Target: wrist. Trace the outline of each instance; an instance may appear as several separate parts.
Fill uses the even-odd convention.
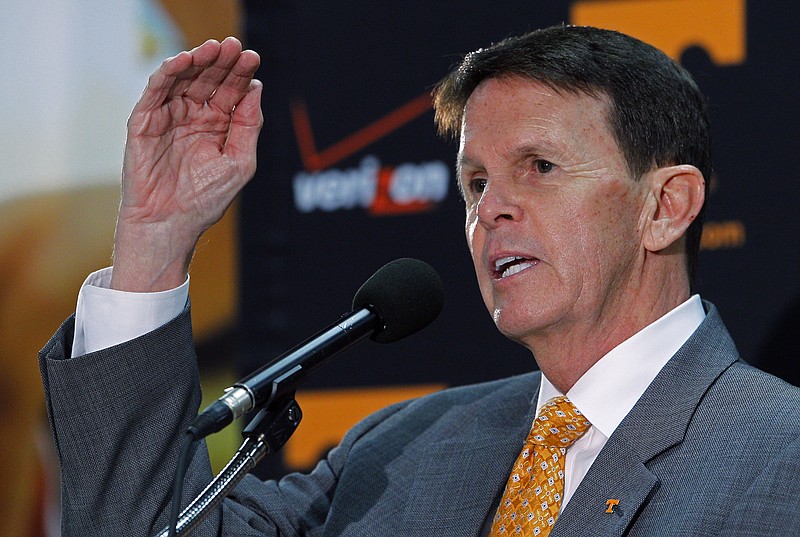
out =
[[[135,224],[124,222],[119,218],[115,235],[113,262],[113,270],[110,285],[111,289],[133,292],[156,292],[176,288],[185,282],[189,266],[199,234],[187,234],[180,229],[165,223],[141,223]]]

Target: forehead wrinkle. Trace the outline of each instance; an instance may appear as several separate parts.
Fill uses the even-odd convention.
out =
[[[501,152],[497,151],[497,145],[492,146],[497,155],[507,154],[510,159],[516,160],[533,156],[545,158],[552,158],[562,156],[567,152],[569,146],[562,131],[566,123],[555,118],[538,116],[530,118],[524,125],[525,133],[509,141],[508,147]]]
[[[457,160],[457,168],[459,171],[465,166],[477,168],[483,168],[483,166],[469,156],[465,155],[463,150],[459,152]]]
[[[579,164],[580,160],[571,142],[575,130],[579,130],[586,124],[582,121],[577,125],[563,117],[563,111],[558,103],[539,102],[533,107],[516,111],[523,116],[522,133],[518,132],[509,137],[506,136],[505,123],[501,118],[490,118],[488,123],[481,121],[476,125],[469,118],[470,114],[463,115],[456,172],[460,178],[472,168],[483,172],[495,157],[501,162],[505,161],[507,165],[517,165],[523,160],[537,157],[564,166]],[[490,145],[484,148],[488,153],[484,155],[484,150],[469,141],[476,139],[488,141]],[[466,154],[466,150],[471,150],[471,155]],[[603,102],[602,98],[593,100]],[[486,158],[492,159],[485,163]],[[546,94],[547,98],[553,94]],[[603,127],[607,126],[604,120]]]

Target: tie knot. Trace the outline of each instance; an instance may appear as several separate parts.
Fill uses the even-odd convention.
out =
[[[529,436],[529,441],[535,444],[550,447],[567,448],[578,439],[587,431],[591,424],[567,397],[561,396],[550,399],[542,406],[535,420]]]

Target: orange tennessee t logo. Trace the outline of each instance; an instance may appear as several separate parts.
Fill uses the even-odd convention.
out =
[[[604,512],[607,513],[613,513],[614,511],[614,507],[618,505],[620,500],[616,499],[608,499],[606,502],[607,506],[608,506],[606,511]]]

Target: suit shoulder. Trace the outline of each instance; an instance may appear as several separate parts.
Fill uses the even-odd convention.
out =
[[[730,366],[717,382],[729,390],[739,392],[744,396],[752,396],[760,400],[777,399],[787,402],[792,402],[800,404],[800,387],[795,386],[771,374],[754,367],[739,359]]]
[[[420,428],[425,428],[434,423],[462,423],[478,414],[483,414],[502,407],[506,413],[512,408],[523,414],[531,405],[531,401],[539,388],[540,372],[532,373],[474,384],[448,388],[425,396],[397,403],[372,414],[354,427],[346,436],[347,443],[351,443],[367,435],[381,434],[391,430],[393,434],[417,434]]]
[[[779,424],[780,428],[789,433],[800,434],[800,388],[786,382],[781,379],[739,360],[732,364],[709,389],[703,406],[714,409],[719,416],[727,416],[731,419],[744,420],[756,426],[762,425],[768,427],[772,424]]]
[[[538,371],[530,373],[478,383],[448,388],[425,396],[414,401],[412,405],[418,406],[472,404],[485,399],[503,399],[510,396],[522,396],[529,401],[537,391],[540,383],[541,373]]]

